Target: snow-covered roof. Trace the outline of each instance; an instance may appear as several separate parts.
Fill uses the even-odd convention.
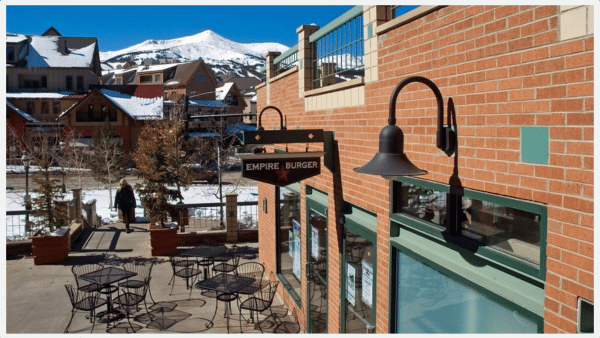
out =
[[[62,54],[59,50],[59,40],[63,37],[53,36],[31,36],[31,50],[26,58],[27,62],[27,67],[45,67],[68,68],[88,68],[93,62],[94,52],[96,48],[96,43],[92,43],[85,47],[78,49],[72,49],[67,46],[68,54]]]
[[[257,95],[254,95],[251,99],[250,101],[254,103],[258,102],[257,101]]]
[[[140,73],[144,73],[162,71],[177,66],[177,64],[162,64],[160,65],[141,66],[136,69]]]
[[[7,105],[8,106],[19,114],[24,118],[30,122],[39,122],[39,121],[27,113],[21,110],[12,104],[8,101],[6,101]]]
[[[52,92],[20,92],[16,93],[14,92],[6,93],[6,98],[19,99],[24,99],[22,98],[31,99],[39,98],[42,99],[60,99],[68,95],[75,94],[71,92],[62,92],[58,93]]]
[[[227,94],[231,89],[234,83],[232,82],[227,82],[222,86],[218,88],[216,88],[216,99],[221,101],[224,100]]]
[[[143,98],[132,96],[116,91],[104,89],[100,89],[101,93],[105,96],[132,118],[137,120],[154,119],[163,119],[163,98],[162,96],[154,98]]]
[[[24,41],[28,39],[27,38],[26,36],[22,34],[6,33],[6,42],[9,43],[19,43]]]
[[[173,86],[178,85],[181,83],[178,81],[170,81],[164,84],[166,86]]]
[[[221,101],[213,100],[189,100],[189,107],[199,107],[220,108],[229,108],[229,105],[226,104]],[[170,100],[166,101],[164,101],[164,105],[169,106],[173,105],[177,105],[180,103],[176,103]]]

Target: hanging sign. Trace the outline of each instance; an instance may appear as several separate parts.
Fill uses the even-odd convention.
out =
[[[288,153],[250,154],[241,154],[237,155],[242,159],[242,177],[278,186],[285,186],[320,174],[321,170],[321,161],[320,157],[324,152]]]

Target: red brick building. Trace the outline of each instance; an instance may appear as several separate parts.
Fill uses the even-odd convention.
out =
[[[259,214],[259,253],[267,272],[273,271],[282,284],[278,292],[288,307],[297,313],[303,332],[406,332],[527,332],[566,333],[585,332],[593,321],[594,279],[593,83],[594,61],[593,11],[591,6],[422,6],[395,18],[389,6],[357,6],[327,27],[299,26],[296,64],[280,74],[276,69],[294,53],[268,54],[267,81],[258,87],[258,111],[269,105],[278,107],[286,117],[288,129],[321,129],[334,132],[333,171],[324,167],[318,176],[281,188],[259,182],[259,200],[266,203]],[[442,92],[445,121],[456,131],[457,150],[448,155],[436,149],[437,101],[429,87],[419,83],[409,84],[400,93],[395,104],[397,124],[404,132],[404,153],[418,167],[427,171],[425,175],[388,180],[354,171],[372,159],[378,149],[378,135],[388,120],[391,93],[396,85],[412,75],[430,79]],[[319,44],[324,36],[349,22],[363,28],[349,38],[361,46],[358,64],[350,67],[334,55],[322,56]],[[279,128],[279,116],[266,111],[261,120],[265,130]],[[266,147],[268,152],[287,149],[285,143]],[[305,151],[306,145],[288,145],[290,151]],[[310,150],[323,150],[320,144],[310,144]]]

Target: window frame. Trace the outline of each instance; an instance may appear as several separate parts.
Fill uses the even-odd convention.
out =
[[[390,183],[391,205],[390,213],[391,227],[391,236],[397,236],[398,230],[398,223],[441,241],[450,242],[462,248],[467,248],[476,255],[503,269],[521,274],[525,277],[544,283],[546,274],[547,214],[547,206],[541,204],[464,188],[456,189],[445,184],[408,177],[400,177]],[[539,266],[518,257],[484,245],[477,241],[461,235],[451,235],[450,226],[461,227],[459,224],[440,226],[400,212],[398,201],[402,182],[447,193],[448,208],[453,204],[456,213],[460,212],[458,203],[452,202],[462,197],[466,197],[539,214],[540,218],[540,261]]]
[[[73,77],[71,75],[67,75],[65,78],[65,86],[66,90],[71,91],[73,90]]]
[[[280,189],[284,188],[293,192],[299,194],[300,208],[300,214],[301,214],[302,207],[301,188],[298,182],[284,187],[275,186],[275,220],[276,254],[276,275],[282,286],[300,309],[302,309],[302,303],[301,293],[299,295],[287,279],[281,272],[281,260],[280,262],[281,250],[278,243],[282,243],[282,239],[280,237]],[[300,285],[300,293],[303,286],[303,282],[306,283],[305,276],[301,272]],[[302,248],[302,230],[300,236],[301,242],[300,248]],[[299,221],[301,229],[302,229],[301,216]]]

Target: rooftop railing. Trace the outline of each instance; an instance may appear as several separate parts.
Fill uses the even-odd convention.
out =
[[[276,58],[274,60],[275,72],[275,76],[280,74],[298,65],[298,45],[295,45],[287,51]]]
[[[364,39],[363,10],[362,6],[356,6],[310,36],[309,41],[312,45],[313,55],[313,89],[319,88],[341,82],[350,80],[364,76]]]

